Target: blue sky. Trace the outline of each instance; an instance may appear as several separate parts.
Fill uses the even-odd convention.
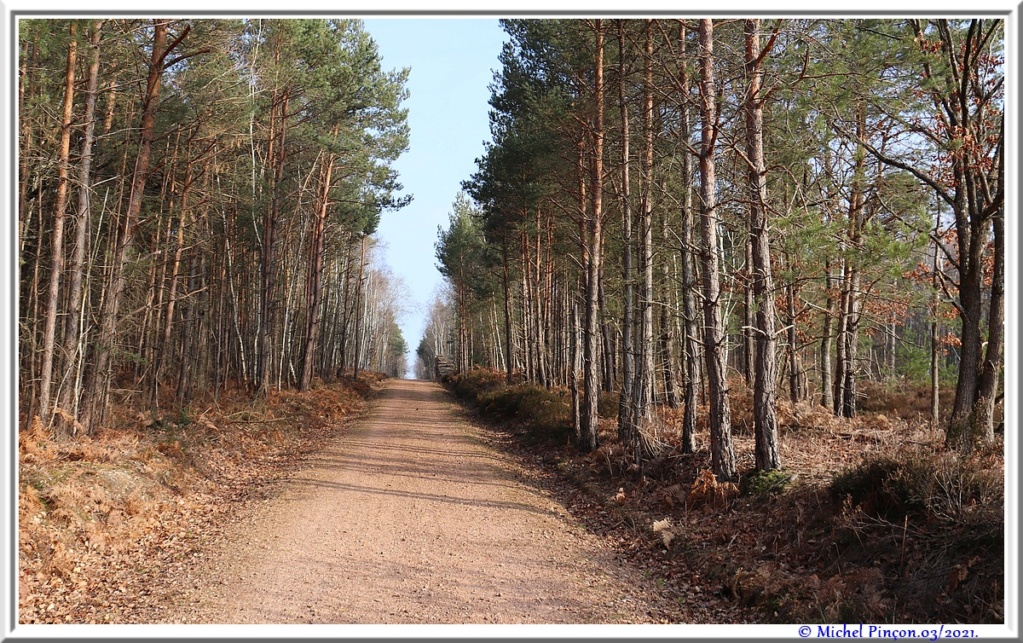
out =
[[[384,214],[376,236],[385,244],[384,260],[407,287],[410,312],[402,322],[403,334],[410,348],[409,367],[414,365],[415,349],[423,333],[427,309],[435,291],[443,280],[436,268],[434,249],[438,225],[446,227],[450,210],[461,185],[475,170],[475,159],[483,154],[483,142],[490,139],[488,113],[489,86],[505,36],[496,19],[465,19],[404,18],[365,20],[366,29],[378,45],[384,68],[411,67],[408,85],[410,97],[404,104],[409,109],[410,149],[394,164],[406,192],[414,196],[413,202],[407,208]]]

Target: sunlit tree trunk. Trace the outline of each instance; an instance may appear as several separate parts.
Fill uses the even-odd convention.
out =
[[[640,331],[638,341],[638,355],[633,393],[633,419],[638,432],[650,423],[650,410],[653,394],[653,347],[653,188],[653,48],[652,19],[645,21],[643,85],[643,150],[641,160],[639,254],[639,271],[642,279],[639,300]]]
[[[820,404],[825,407],[831,409],[833,405],[831,354],[834,331],[834,280],[831,273],[830,259],[824,265],[825,274],[824,278],[826,301],[823,313],[823,325],[820,349],[820,357],[819,368],[821,376],[820,388],[821,392]]]
[[[724,328],[721,309],[720,262],[717,227],[715,186],[716,94],[713,53],[713,22],[708,18],[699,21],[701,106],[700,188],[701,206],[701,260],[703,268],[704,354],[706,367],[710,413],[709,422],[713,473],[721,480],[733,480],[736,475],[736,466],[731,437],[731,418],[726,367],[724,355]]]
[[[763,137],[763,108],[762,83],[763,75],[762,60],[773,44],[773,39],[764,52],[760,49],[760,19],[745,20],[746,71],[748,79],[748,89],[745,108],[750,196],[750,236],[751,244],[753,305],[755,309],[756,352],[754,370],[754,407],[755,461],[757,470],[778,469],[781,465],[775,409],[776,361],[775,312],[767,208],[767,189]]]
[[[39,414],[44,426],[49,426],[53,410],[51,406],[51,379],[54,368],[54,356],[59,299],[59,287],[64,265],[63,243],[70,169],[69,157],[74,97],[75,70],[77,57],[76,24],[72,21],[69,27],[69,35],[61,129],[58,151],[58,179],[54,209],[54,215],[51,241],[52,245],[46,311],[42,344],[42,354],[39,391]]]
[[[321,168],[319,192],[316,205],[316,213],[313,225],[307,276],[306,303],[306,337],[302,360],[303,369],[299,388],[304,391],[310,390],[316,364],[316,354],[319,340],[320,320],[326,227],[326,222],[330,204],[330,190],[335,161],[335,156],[330,154]]]
[[[139,133],[140,140],[133,173],[127,209],[122,219],[119,236],[113,254],[108,283],[100,316],[100,328],[96,343],[96,358],[87,384],[84,389],[82,423],[90,434],[104,421],[111,376],[111,355],[116,344],[119,305],[126,285],[126,270],[129,253],[133,246],[146,182],[150,173],[150,155],[154,133],[159,94],[166,55],[190,32],[186,26],[169,47],[167,42],[168,20],[155,18],[151,51]]]
[[[354,341],[353,378],[358,380],[361,357],[361,344],[360,340],[364,323],[364,319],[365,315],[358,312],[359,303],[365,299],[364,287],[367,241],[366,235],[362,235],[361,240],[361,251],[357,284],[355,298],[356,311],[354,323]]]
[[[511,308],[509,278],[509,260],[507,232],[502,236],[503,278],[502,282],[503,288],[505,348],[506,384],[511,385],[513,381],[512,331],[511,324]]]
[[[622,380],[619,395],[618,426],[618,439],[625,444],[630,444],[635,430],[633,395],[635,372],[635,348],[634,331],[635,325],[634,306],[635,302],[633,264],[633,221],[631,187],[630,119],[626,92],[628,77],[626,58],[629,50],[626,43],[626,20],[617,20],[620,68],[618,80],[621,139],[621,182],[620,193],[622,213],[623,273],[622,360]]]
[[[600,389],[599,352],[599,282],[601,274],[603,237],[602,222],[603,165],[604,129],[604,29],[602,20],[594,20],[595,41],[594,88],[593,92],[595,113],[592,131],[592,156],[590,166],[591,201],[592,205],[588,220],[588,233],[585,238],[589,248],[586,270],[584,345],[583,349],[584,375],[581,434],[578,446],[585,453],[597,448],[598,408]]]
[[[69,273],[68,315],[65,320],[62,351],[66,361],[66,380],[60,389],[57,406],[73,418],[77,418],[78,412],[77,406],[80,390],[85,348],[81,340],[85,317],[83,302],[85,264],[91,218],[92,166],[100,58],[100,45],[103,20],[98,20],[93,23],[90,39],[91,55],[88,69],[84,117],[84,128],[78,172],[78,204],[75,222],[75,242]],[[58,434],[69,435],[77,428],[72,422],[54,427]]]

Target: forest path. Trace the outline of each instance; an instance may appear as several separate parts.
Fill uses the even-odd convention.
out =
[[[279,494],[227,529],[225,537],[191,572],[182,596],[159,617],[166,622],[191,623],[637,623],[662,621],[665,601],[637,570],[618,564],[600,540],[576,522],[559,502],[516,479],[516,461],[486,444],[478,429],[461,418],[460,411],[440,386],[431,382],[391,380],[366,415],[310,459]]]

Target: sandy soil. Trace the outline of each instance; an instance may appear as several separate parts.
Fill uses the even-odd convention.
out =
[[[233,525],[180,584],[184,589],[156,620],[175,623],[628,623],[661,622],[670,606],[636,570],[621,565],[552,498],[516,478],[517,462],[488,446],[441,387],[431,382],[390,381],[365,418],[345,429],[290,480],[281,494],[264,502]]]

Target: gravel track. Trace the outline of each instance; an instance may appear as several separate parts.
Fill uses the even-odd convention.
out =
[[[282,493],[262,503],[230,527],[181,584],[185,589],[159,619],[169,623],[645,623],[662,621],[666,602],[636,570],[622,566],[594,535],[584,530],[555,499],[518,480],[516,460],[491,448],[441,387],[429,381],[390,380],[366,416],[343,430],[290,479]]]

